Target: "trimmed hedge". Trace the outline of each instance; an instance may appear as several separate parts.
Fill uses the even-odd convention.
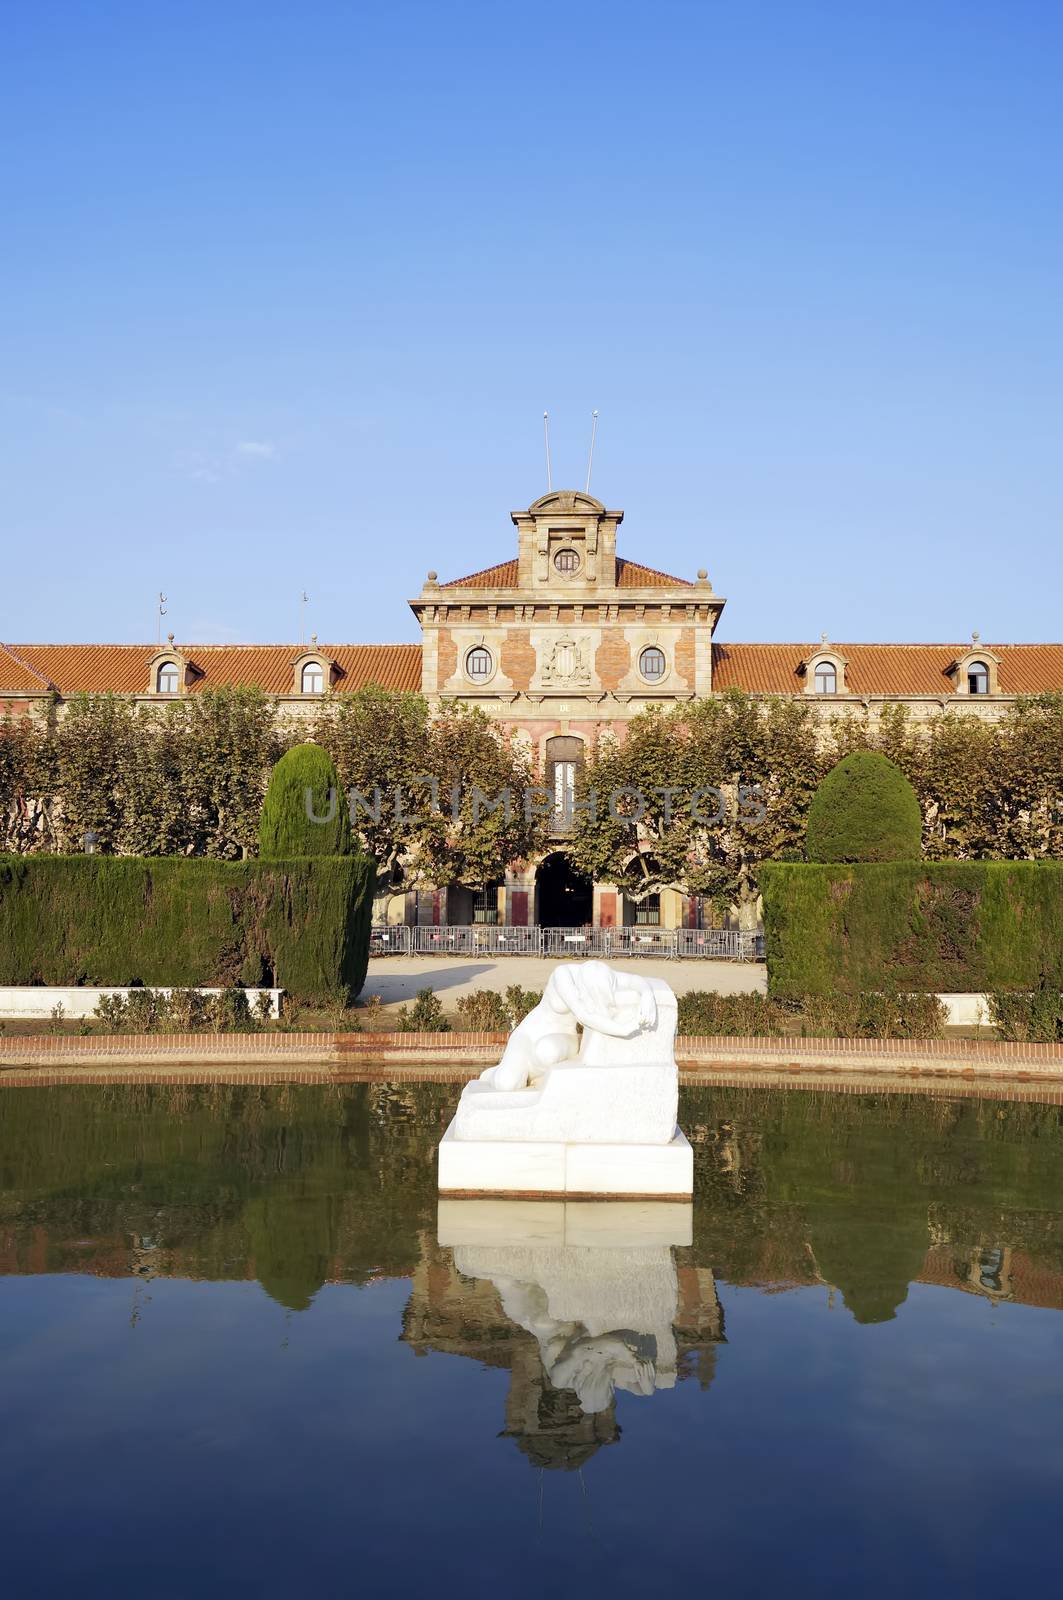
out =
[[[302,1002],[349,1002],[362,988],[366,974],[375,869],[365,856],[231,862],[200,858],[41,857],[0,857],[0,985],[200,986],[260,985],[270,979]]]
[[[768,980],[772,994],[789,997],[836,992],[852,995],[877,991],[1001,992],[1037,989],[1042,982],[1063,989],[1063,862],[1003,862],[875,863],[852,865],[775,863],[762,869]]]
[[[918,861],[921,855],[922,819],[917,793],[900,768],[879,752],[857,751],[844,758],[820,781],[809,808],[806,837],[806,852],[810,862],[873,862]]]

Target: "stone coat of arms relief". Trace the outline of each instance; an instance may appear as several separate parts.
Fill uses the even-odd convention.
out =
[[[546,641],[543,647],[541,661],[540,682],[543,687],[572,688],[590,687],[592,681],[590,640],[569,635],[561,635],[556,638]]]

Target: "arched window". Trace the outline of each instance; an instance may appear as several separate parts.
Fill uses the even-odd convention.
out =
[[[576,550],[567,547],[558,550],[554,556],[554,566],[559,573],[570,575],[578,571],[580,564],[579,556]]]
[[[831,662],[820,662],[815,669],[815,693],[820,694],[834,694],[838,692],[836,667]]]
[[[156,682],[156,689],[159,694],[177,694],[179,686],[179,674],[177,664],[171,661],[160,663],[157,673]]]
[[[466,658],[466,671],[469,678],[475,682],[483,682],[490,678],[493,670],[493,661],[490,653],[483,645],[470,650]]]
[[[653,682],[661,680],[666,674],[666,661],[664,653],[660,648],[653,646],[643,650],[639,658],[639,668],[642,675],[646,680]]]
[[[309,663],[303,667],[301,677],[301,693],[319,695],[324,692],[324,672],[322,667],[318,662]]]
[[[546,782],[553,795],[554,811],[551,823],[553,833],[570,831],[574,820],[577,784],[585,753],[582,739],[570,735],[550,737],[546,743]]]
[[[990,684],[989,673],[987,665],[981,661],[973,661],[968,664],[967,676],[968,693],[972,695],[985,695],[990,693]]]

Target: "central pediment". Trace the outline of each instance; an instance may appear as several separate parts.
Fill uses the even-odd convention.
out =
[[[588,493],[572,490],[550,491],[533,502],[526,513],[532,515],[568,514],[601,516],[606,514],[606,506]],[[619,520],[621,513],[612,513]],[[514,518],[525,513],[514,513]]]

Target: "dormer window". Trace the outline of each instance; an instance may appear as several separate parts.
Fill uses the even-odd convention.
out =
[[[564,547],[556,551],[554,558],[554,565],[556,570],[563,575],[571,575],[576,573],[580,566],[580,559],[576,550],[570,547]]]
[[[846,680],[847,659],[829,641],[823,634],[819,647],[810,654],[801,665],[799,669],[804,678],[804,692],[809,695],[836,696],[850,693]]]
[[[990,693],[990,677],[989,670],[986,664],[978,659],[969,663],[967,667],[967,681],[968,693],[972,695],[986,695]]]
[[[161,695],[177,695],[179,688],[179,670],[177,664],[172,661],[164,661],[159,665],[156,676],[156,692]]]
[[[972,696],[994,696],[1000,694],[999,675],[1000,657],[995,653],[986,649],[976,634],[972,640],[972,648],[957,658],[948,670],[956,694]]]
[[[310,647],[301,649],[292,661],[291,693],[307,697],[320,697],[335,687],[337,679],[343,676],[342,670],[336,661],[318,648],[316,635],[311,635]]]

